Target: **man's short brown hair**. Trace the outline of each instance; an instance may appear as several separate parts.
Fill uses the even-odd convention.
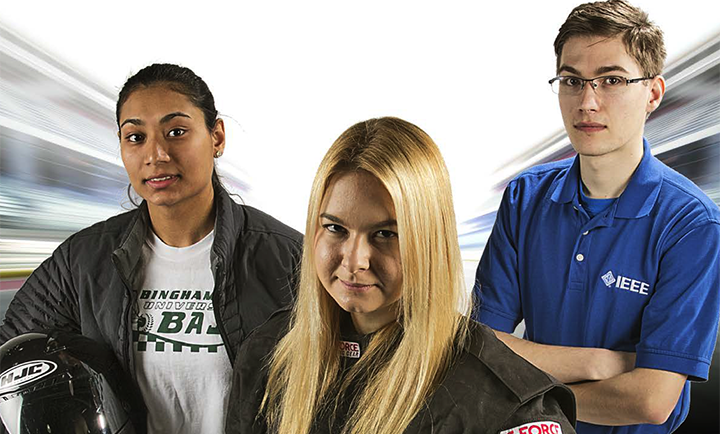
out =
[[[612,38],[621,35],[628,54],[638,63],[646,77],[654,77],[662,73],[666,55],[662,31],[648,17],[647,13],[622,0],[609,0],[582,4],[573,9],[560,29],[554,44],[557,62],[555,68],[560,69],[560,61],[563,47],[570,38],[577,36],[601,36]]]

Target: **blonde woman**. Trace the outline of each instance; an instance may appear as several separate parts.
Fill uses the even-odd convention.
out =
[[[320,433],[474,433],[523,432],[542,434],[574,433],[575,407],[572,392],[519,357],[498,341],[490,330],[471,321],[458,310],[467,305],[448,174],[438,148],[427,134],[412,124],[396,118],[381,118],[355,124],[339,137],[321,162],[311,191],[297,304],[293,309],[278,312],[252,334],[242,346],[236,361],[226,429],[228,433],[268,433],[291,434]]]

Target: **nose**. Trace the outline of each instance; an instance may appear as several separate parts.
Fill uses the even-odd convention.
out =
[[[158,163],[163,162],[168,162],[170,158],[168,151],[168,145],[165,140],[154,138],[148,137],[147,142],[147,147],[148,147],[145,160],[145,163],[149,165]]]
[[[366,236],[360,235],[354,235],[356,236],[349,237],[344,244],[342,266],[352,274],[354,274],[368,269],[370,265],[370,260],[372,248]]]
[[[599,106],[598,99],[597,90],[593,82],[585,82],[584,86],[581,91],[580,96],[580,100],[579,111],[597,111]]]

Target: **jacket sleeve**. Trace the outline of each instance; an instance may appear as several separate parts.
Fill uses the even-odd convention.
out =
[[[9,306],[3,323],[0,327],[0,343],[4,343],[11,338],[27,332],[54,329],[61,329],[66,331],[80,333],[80,323],[77,291],[74,285],[71,271],[69,247],[72,241],[72,237],[58,247],[53,253],[51,257],[46,260],[35,270],[18,291]]]
[[[575,434],[575,404],[574,397],[570,391],[556,387],[545,393],[530,400],[522,405],[501,425],[500,434],[529,434],[533,433],[566,434]]]

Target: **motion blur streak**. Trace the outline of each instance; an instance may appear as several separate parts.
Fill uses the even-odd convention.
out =
[[[0,314],[4,315],[7,304],[27,276],[67,237],[81,229],[132,207],[127,195],[128,180],[120,158],[116,124],[114,116],[116,92],[102,87],[84,77],[0,24],[0,191]],[[250,191],[250,185],[240,172],[230,165],[221,161],[218,168],[223,181],[232,192],[242,194]]]

